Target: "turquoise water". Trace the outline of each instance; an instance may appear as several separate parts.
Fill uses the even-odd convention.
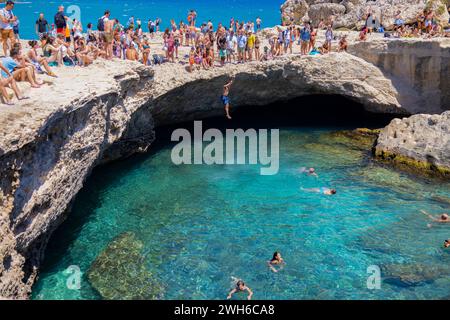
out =
[[[232,284],[232,277],[244,279],[253,290],[255,299],[439,299],[450,295],[450,276],[441,271],[427,276],[423,281],[410,285],[383,278],[380,290],[367,290],[367,266],[401,264],[411,269],[449,267],[450,253],[442,248],[443,240],[449,237],[449,226],[433,225],[418,211],[424,209],[435,214],[448,210],[450,199],[450,183],[413,177],[374,163],[367,152],[355,147],[347,140],[335,136],[331,133],[342,128],[317,127],[284,128],[280,131],[280,173],[274,176],[259,176],[259,166],[174,166],[170,160],[171,146],[167,144],[150,154],[106,166],[96,171],[76,201],[71,215],[51,239],[39,281],[34,288],[33,299],[100,299],[85,277],[92,262],[113,239],[124,232],[134,232],[143,244],[141,264],[154,276],[164,289],[163,299],[225,299]],[[83,273],[81,290],[69,290],[66,286],[68,275],[66,268],[77,264]],[[266,262],[276,250],[281,251],[287,263],[286,267],[276,274],[268,270]],[[301,191],[300,187],[311,188],[323,186],[337,187],[338,195],[331,197]],[[299,167],[314,166],[319,174],[319,178],[300,175]]]
[[[17,3],[14,11],[20,20],[20,29],[21,37],[25,39],[36,38],[35,31],[35,23],[40,12],[44,13],[49,23],[53,23],[53,17],[59,5],[63,4],[68,10],[70,6],[78,6],[81,10],[69,10],[66,14],[70,17],[76,17],[82,22],[84,27],[90,22],[96,26],[98,18],[102,16],[105,10],[109,9],[114,18],[118,18],[121,23],[125,24],[131,16],[142,19],[145,27],[147,21],[158,17],[162,19],[162,27],[170,26],[170,18],[178,21],[184,20],[186,23],[188,10],[196,9],[199,23],[211,19],[216,24],[220,22],[228,24],[231,17],[241,20],[255,20],[258,16],[262,18],[264,26],[272,26],[280,23],[281,18],[280,11],[282,0],[263,0],[258,2],[247,0],[229,0],[225,1],[197,0],[192,1],[172,0],[129,0],[125,1],[119,0],[85,0],[63,1],[50,1],[38,0],[36,1],[23,1],[23,3]]]

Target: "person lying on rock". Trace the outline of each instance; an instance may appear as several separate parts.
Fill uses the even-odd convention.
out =
[[[441,214],[441,216],[440,217],[436,217],[423,210],[421,212],[435,222],[440,223],[450,223],[449,215],[445,213]]]

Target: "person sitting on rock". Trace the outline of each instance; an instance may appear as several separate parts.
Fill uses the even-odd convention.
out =
[[[338,52],[347,52],[348,47],[347,36],[348,35],[345,35],[340,39],[339,44]]]
[[[318,48],[318,51],[322,54],[326,54],[330,52],[329,48],[328,43],[329,42],[325,41],[322,46]]]
[[[363,28],[360,33],[359,36],[359,40],[362,41],[366,41],[367,39],[367,28]]]
[[[33,88],[39,88],[43,83],[37,80],[35,74],[33,66],[29,66],[22,62],[19,63],[16,59],[19,55],[19,50],[16,48],[11,50],[11,56],[0,59],[2,63],[13,77],[15,81],[28,81]]]
[[[11,97],[7,91],[6,92],[6,87],[10,87],[14,92],[18,100],[22,100],[30,98],[22,95],[12,75],[6,67],[1,63],[0,64],[1,77],[0,80],[0,91],[4,99],[6,105],[14,105],[11,101]]]
[[[421,212],[435,222],[440,223],[450,223],[449,215],[445,213],[441,214],[441,216],[440,217],[436,217],[423,210]]]

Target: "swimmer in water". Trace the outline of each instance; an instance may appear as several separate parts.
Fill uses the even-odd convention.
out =
[[[319,177],[316,172],[314,168],[310,168],[308,169],[304,167],[300,169],[300,172],[308,175],[309,176],[315,176],[317,178]]]
[[[322,194],[330,196],[330,195],[334,195],[338,192],[337,191],[336,189],[332,189],[324,187],[318,188],[306,189],[302,187],[301,190],[309,192],[313,192]]]
[[[450,223],[449,215],[445,213],[444,213],[438,218],[434,216],[423,210],[421,212],[435,222],[440,223]]]
[[[446,240],[444,242],[444,248],[449,248],[450,246],[450,239]]]
[[[239,280],[236,285],[236,288],[231,291],[228,296],[227,299],[231,299],[232,297],[235,293],[247,291],[248,293],[247,300],[251,300],[253,293],[251,289],[247,287],[243,281],[241,280]]]
[[[224,106],[226,114],[226,117],[230,120],[232,119],[230,115],[230,100],[229,95],[230,89],[233,83],[234,79],[232,77],[228,83],[224,85],[223,90],[223,94],[221,97],[222,102]]]
[[[281,270],[282,270],[284,265],[286,264],[284,260],[279,252],[275,252],[273,255],[273,257],[269,262],[268,260],[268,265],[271,270],[276,273]],[[279,266],[280,267],[278,271],[275,267],[275,266]]]

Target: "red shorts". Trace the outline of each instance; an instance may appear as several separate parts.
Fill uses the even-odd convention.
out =
[[[65,35],[65,28],[57,28],[57,34],[61,34]]]

